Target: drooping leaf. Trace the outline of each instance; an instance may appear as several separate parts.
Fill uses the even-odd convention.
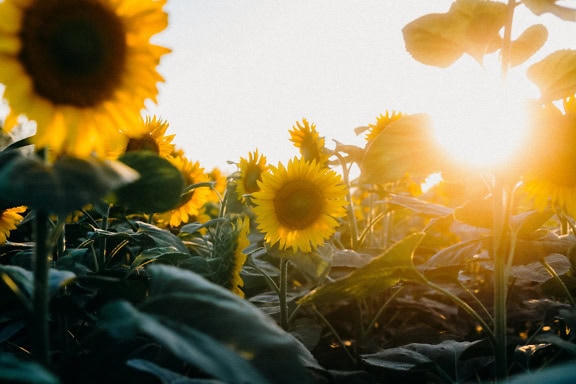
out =
[[[553,278],[540,262],[534,262],[524,265],[516,265],[511,268],[510,276],[518,279],[522,279],[528,281],[543,283]],[[570,270],[570,262],[566,256],[558,254],[552,254],[544,258],[549,265],[553,268],[558,275],[563,275]]]
[[[508,383],[511,384],[531,384],[535,383],[558,384],[572,384],[574,380],[574,371],[576,368],[576,364],[572,361],[556,366],[546,368],[528,373],[528,372],[511,377]]]
[[[532,11],[535,15],[541,15],[545,13],[550,13],[564,20],[569,21],[576,21],[576,9],[567,7],[562,5],[558,4],[558,0],[523,0],[523,4]]]
[[[450,215],[453,213],[453,209],[442,205],[432,203],[416,198],[408,196],[393,194],[389,194],[389,202],[409,209],[417,213],[423,214],[435,217],[445,217]]]
[[[254,368],[264,377],[272,383],[310,383],[310,378],[304,366],[319,366],[313,359],[307,349],[289,334],[280,329],[274,321],[248,302],[229,291],[210,282],[198,275],[178,268],[162,265],[151,265],[148,269],[151,276],[150,294],[149,299],[139,308],[145,313],[158,318],[169,319],[174,322],[174,326],[184,325],[204,334],[233,350],[239,355],[245,357]]]
[[[21,360],[14,356],[8,353],[2,353],[0,356],[0,381],[8,383],[24,383],[47,384],[57,384],[61,382],[56,377],[44,367],[37,363],[30,361]]]
[[[404,38],[406,49],[416,60],[424,64],[444,68],[450,66],[463,55],[464,51],[461,45],[461,25],[450,14],[440,14],[439,13],[425,15],[413,21],[405,26],[402,31]]]
[[[326,284],[310,292],[299,301],[303,303],[315,302],[316,303],[337,301],[346,298],[361,298],[380,293],[403,280],[413,280],[420,281],[420,276],[413,266],[412,260],[413,252],[424,237],[424,233],[415,233],[405,238],[392,246],[381,255],[375,258],[368,263],[341,279]]]
[[[436,141],[433,136],[431,120],[426,114],[417,114],[405,116],[387,126],[374,140],[370,141],[360,166],[361,170],[361,182],[380,184],[397,181],[408,172],[413,176],[425,177],[432,173],[442,170],[444,165],[442,151],[435,145]]]
[[[132,359],[127,361],[127,365],[133,368],[150,374],[156,377],[163,384],[226,384],[225,382],[214,379],[192,378],[187,377],[162,367],[150,361],[139,359]]]
[[[472,226],[486,228],[492,228],[493,224],[493,200],[490,196],[489,198],[479,199],[475,199],[460,207],[457,207],[454,211],[454,216],[456,220]]]
[[[537,24],[529,27],[524,31],[522,33],[518,38],[511,42],[511,52],[510,63],[512,67],[522,64],[531,57],[539,50],[540,50],[546,41],[548,36],[548,29],[543,25]]]
[[[141,177],[136,181],[125,186],[119,189],[115,192],[117,199],[116,204],[139,211],[149,213],[163,212],[172,209],[177,206],[180,202],[181,195],[184,190],[184,179],[180,171],[166,159],[162,158],[151,152],[147,151],[133,151],[125,154],[119,160],[139,172]]]
[[[554,52],[549,55],[539,62],[532,65],[528,68],[527,73],[528,78],[539,87],[541,94],[541,99],[546,102],[557,100],[572,96],[576,93],[576,50],[570,50],[567,49]]]
[[[183,253],[179,251],[174,247],[170,246],[171,247],[163,247],[147,248],[139,255],[134,259],[130,267],[134,269],[141,267],[146,264],[153,262],[156,262],[171,265],[178,265],[178,263],[191,256],[187,253]]]
[[[106,161],[94,158],[79,159],[66,156],[59,158],[52,164],[48,164],[35,155],[26,156],[18,154],[9,156],[9,163],[4,163],[0,169],[0,206],[15,206],[22,205],[52,213],[65,214],[81,208],[88,203],[99,200],[116,188],[134,181],[138,178],[138,173],[122,163],[113,161]]]
[[[529,236],[539,229],[551,218],[554,213],[552,210],[548,210],[538,211],[533,211],[523,212],[513,216],[510,220],[510,225],[513,231],[516,231],[520,238],[524,238]]]

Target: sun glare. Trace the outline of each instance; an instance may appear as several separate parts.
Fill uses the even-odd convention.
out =
[[[440,145],[460,164],[482,169],[492,169],[504,164],[514,156],[521,148],[527,127],[525,104],[528,96],[527,86],[519,81],[514,81],[510,78],[503,82],[498,75],[491,75],[480,70],[465,71],[461,69],[451,73],[438,99],[434,101],[433,117],[435,134]]]

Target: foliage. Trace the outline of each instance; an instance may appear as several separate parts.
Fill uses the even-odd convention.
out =
[[[77,157],[39,146],[34,138],[17,139],[0,151],[0,211],[26,205],[26,217],[0,215],[0,229],[9,240],[0,245],[0,381],[30,383],[353,383],[406,382],[447,383],[504,382],[519,383],[539,381],[562,383],[572,379],[576,354],[576,224],[574,217],[576,204],[573,149],[576,114],[576,51],[564,48],[535,63],[529,62],[547,40],[547,28],[537,22],[512,39],[511,30],[515,7],[525,6],[537,16],[548,12],[563,20],[574,21],[574,10],[551,0],[511,1],[455,0],[447,12],[421,16],[402,29],[408,53],[420,63],[445,68],[467,54],[483,65],[487,55],[500,54],[503,77],[511,70],[524,70],[542,94],[531,102],[530,141],[514,163],[502,168],[470,169],[452,160],[434,139],[430,115],[385,112],[377,124],[358,128],[357,133],[369,130],[364,148],[340,143],[328,150],[315,124],[303,119],[289,133],[302,158],[289,160],[299,167],[269,166],[257,150],[238,161],[238,171],[223,178],[194,164],[164,136],[167,127],[111,143],[108,155]],[[425,189],[427,177],[439,171],[443,179]],[[277,206],[279,201],[290,201],[290,209]]]

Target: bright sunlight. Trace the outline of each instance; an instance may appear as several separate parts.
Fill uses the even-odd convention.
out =
[[[488,73],[474,62],[469,65],[463,65],[452,67],[447,75],[446,86],[436,100],[432,101],[433,108],[432,113],[436,136],[441,146],[459,162],[475,168],[490,169],[500,166],[508,160],[521,148],[527,127],[525,107],[528,81],[509,77],[503,82],[498,74]]]

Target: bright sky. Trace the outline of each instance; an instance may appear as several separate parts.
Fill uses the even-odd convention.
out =
[[[237,161],[257,148],[267,156],[269,163],[285,162],[298,153],[289,140],[288,130],[303,117],[314,123],[329,147],[333,147],[332,138],[347,144],[363,145],[363,138],[354,134],[355,127],[375,122],[378,115],[392,109],[407,113],[429,112],[449,84],[456,87],[479,68],[472,60],[462,59],[449,71],[418,64],[405,50],[401,29],[411,21],[430,12],[447,12],[452,0],[300,0],[280,1],[232,0],[169,0],[166,9],[170,16],[170,26],[154,41],[173,49],[173,53],[164,57],[159,70],[167,82],[161,85],[157,106],[150,106],[149,111],[169,121],[171,133],[176,133],[176,144],[183,149],[191,160],[198,160],[208,170],[216,166],[229,172],[236,169],[226,161]],[[561,48],[576,48],[576,23],[564,22],[552,16],[536,17],[521,6],[516,15],[518,24],[544,23],[550,30],[549,40],[544,49],[531,62],[542,58],[548,53]],[[517,27],[515,36],[522,30]]]

